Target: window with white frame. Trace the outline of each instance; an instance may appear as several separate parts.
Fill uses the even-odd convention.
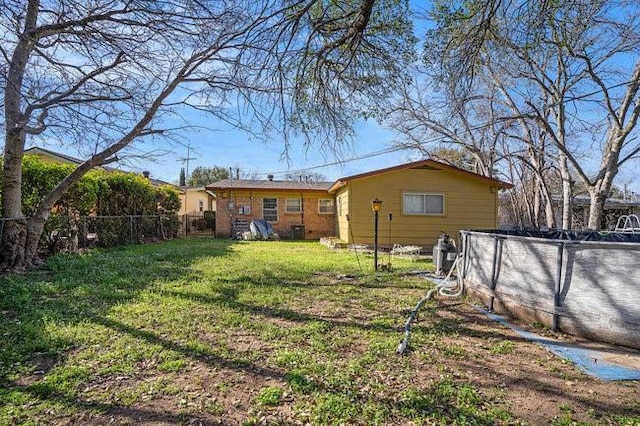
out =
[[[278,222],[278,207],[277,198],[263,198],[263,219],[270,222]]]
[[[334,211],[334,203],[333,199],[319,199],[318,202],[318,213],[321,214],[332,214]]]
[[[204,211],[204,202],[201,198],[199,201],[199,211],[202,212]]]
[[[301,213],[302,209],[302,199],[298,198],[289,198],[285,199],[285,212],[288,213]]]
[[[444,194],[422,193],[403,193],[403,213],[409,215],[444,215]]]

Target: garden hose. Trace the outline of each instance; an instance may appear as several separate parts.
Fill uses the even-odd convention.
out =
[[[395,352],[399,355],[403,354],[408,347],[412,322],[416,319],[419,310],[421,309],[422,305],[432,298],[436,293],[448,297],[457,297],[461,295],[464,289],[462,280],[458,277],[454,281],[450,282],[449,281],[454,270],[463,256],[461,252],[456,258],[451,268],[443,281],[439,283],[436,287],[428,291],[426,295],[419,301],[411,312],[404,326],[404,335]]]

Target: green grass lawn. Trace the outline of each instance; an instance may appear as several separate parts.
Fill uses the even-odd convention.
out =
[[[412,336],[412,350],[405,357],[394,354],[407,313],[432,284],[407,272],[431,267],[426,261],[393,260],[393,271],[374,274],[371,258],[357,258],[350,252],[332,251],[315,242],[238,242],[210,239],[185,239],[49,259],[46,270],[0,278],[0,424],[349,424],[370,425],[401,424],[449,424],[474,425],[535,423],[538,415],[554,424],[638,424],[638,383],[600,384],[533,345],[516,339],[498,325],[485,324],[460,302],[430,302],[423,310]],[[546,412],[527,414],[517,401],[524,397],[549,407]],[[568,396],[554,388],[569,383],[588,387],[595,392]],[[617,396],[617,402],[606,397],[607,391]],[[517,384],[529,380],[530,390]]]

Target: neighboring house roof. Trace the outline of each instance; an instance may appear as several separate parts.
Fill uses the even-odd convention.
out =
[[[637,196],[633,196],[628,199],[612,198],[607,198],[605,201],[605,208],[626,207],[640,207],[640,200]],[[573,198],[574,205],[579,206],[589,206],[591,201],[589,196],[582,195],[578,195]],[[561,197],[554,197],[554,200],[561,201]]]
[[[80,165],[85,161],[65,154],[38,147],[32,147],[25,150],[24,153],[26,155],[42,155],[51,157],[55,160],[61,163],[66,164],[73,164]],[[168,185],[174,185],[165,181],[160,180],[149,177],[150,183],[155,186]],[[129,172],[116,169],[104,166],[101,166],[103,169],[111,171],[121,171],[125,173],[136,173],[134,172]]]
[[[151,184],[155,186],[168,185],[172,186],[177,189],[178,187],[174,184],[161,180],[149,177],[150,178],[148,178]]]
[[[189,191],[199,192],[203,192],[210,196],[216,199],[216,195],[212,192],[203,186],[198,186],[200,187],[186,187],[186,190]],[[184,193],[185,192],[185,188],[183,187],[179,189],[182,191],[180,192]]]
[[[288,181],[264,180],[248,180],[226,179],[207,185],[205,189],[212,190],[228,190],[233,189],[240,190],[267,190],[290,191],[310,191],[327,192],[331,186],[331,182],[310,182]]]
[[[83,161],[77,158],[64,154],[48,150],[43,148],[37,147],[33,147],[25,150],[24,153],[26,155],[44,155],[52,157],[62,163],[71,163],[79,165],[83,163]]]
[[[430,159],[408,163],[354,175],[340,178],[329,188],[329,192],[331,193],[336,191],[345,185],[350,181],[386,173],[398,170],[409,169],[429,169],[444,170],[469,178],[485,182],[503,189],[513,188],[512,184],[478,174],[453,166]]]

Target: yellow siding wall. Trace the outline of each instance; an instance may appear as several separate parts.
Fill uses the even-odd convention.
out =
[[[482,181],[461,176],[451,172],[431,169],[402,169],[349,181],[347,187],[340,190],[338,194],[349,193],[348,201],[351,231],[347,231],[346,221],[340,216],[339,225],[341,239],[354,243],[372,244],[373,240],[374,217],[371,207],[371,200],[377,197],[383,201],[379,215],[378,241],[381,246],[390,246],[394,244],[432,246],[443,231],[458,239],[460,229],[482,229],[495,228],[497,224],[497,189]],[[404,192],[410,192],[444,194],[444,216],[404,215],[402,201]],[[389,222],[390,212],[393,218]]]
[[[181,202],[180,214],[203,214],[200,210],[200,201],[202,201],[203,211],[210,210],[216,210],[215,198],[210,195],[203,188],[187,188],[187,191],[186,198],[183,192],[180,196]],[[185,197],[187,202],[185,204]]]
[[[347,220],[347,215],[349,212],[349,186],[344,187],[344,188],[337,192],[335,199],[336,212],[337,216],[336,221],[336,232],[338,237],[343,241],[350,241],[349,236],[349,224]]]

